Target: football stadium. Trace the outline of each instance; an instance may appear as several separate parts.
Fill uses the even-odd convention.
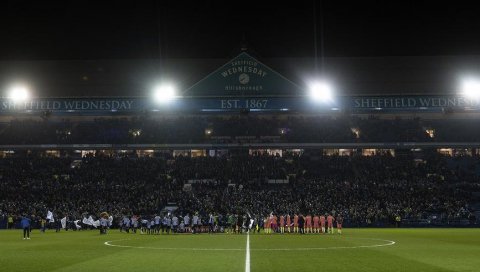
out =
[[[3,55],[0,64],[0,261],[1,271],[344,271],[480,271],[480,76],[478,55],[332,57],[317,54],[317,41],[323,45],[323,36],[316,38],[328,17],[315,1],[299,8],[325,18],[315,20],[315,57],[304,57],[289,53],[277,57],[252,49],[242,37],[241,46],[228,54],[207,52],[194,57],[165,57],[164,39],[176,44],[160,30],[159,58],[121,59],[111,57],[82,60],[62,59],[44,60]],[[158,6],[175,13],[173,6]]]

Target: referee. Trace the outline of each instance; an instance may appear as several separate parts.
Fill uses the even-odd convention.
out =
[[[30,231],[31,219],[27,218],[24,214],[21,219],[21,226],[23,229],[23,237],[24,241],[26,239],[30,240]]]

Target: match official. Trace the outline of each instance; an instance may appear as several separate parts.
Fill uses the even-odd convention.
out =
[[[31,220],[27,217],[24,214],[21,219],[21,226],[23,230],[23,238],[24,240],[27,239],[29,240],[30,238],[30,232]]]

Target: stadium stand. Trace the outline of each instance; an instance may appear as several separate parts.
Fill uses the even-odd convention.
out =
[[[214,143],[251,142],[322,143],[417,142],[474,142],[480,139],[479,121],[475,119],[461,119],[423,120],[419,118],[411,119],[390,119],[350,117],[315,116],[227,116],[222,117],[214,116],[203,116],[159,118],[137,117],[85,119],[78,121],[72,121],[68,119],[52,120],[16,119],[3,123],[0,132],[0,141],[4,144],[109,144],[158,143],[164,144],[199,143]],[[434,131],[434,136],[428,135],[427,130]]]
[[[321,213],[344,214],[346,226],[386,226],[399,224],[399,217],[404,226],[458,226],[478,224],[480,205],[480,129],[478,100],[452,93],[403,95],[392,94],[396,88],[383,95],[366,95],[362,93],[336,95],[331,101],[317,101],[301,86],[281,75],[244,51],[190,87],[184,85],[180,96],[164,101],[157,101],[151,97],[61,97],[35,98],[21,102],[0,98],[0,213],[3,219],[0,226],[5,226],[6,218],[28,212],[38,219],[51,210],[57,215],[80,219],[86,215],[98,216],[100,212],[109,211],[117,220],[126,215],[150,216],[175,206],[177,213],[199,213],[204,217],[210,213],[223,215],[248,212],[260,217],[270,213]],[[99,86],[86,86],[90,92]],[[376,74],[375,82],[383,79]]]
[[[467,221],[475,213],[474,206],[478,207],[480,190],[479,157],[448,157],[436,154],[432,154],[421,161],[384,155],[380,156],[340,156],[286,155],[282,157],[267,155],[254,156],[244,155],[228,155],[221,157],[162,157],[108,156],[97,154],[97,156],[86,156],[77,164],[73,158],[44,158],[32,156],[0,160],[0,209],[5,220],[7,215],[16,215],[25,211],[38,217],[53,209],[61,217],[81,218],[85,214],[97,214],[108,209],[118,220],[123,214],[131,215],[152,216],[169,203],[176,203],[180,214],[199,212],[203,216],[213,213],[225,215],[246,210],[256,215],[263,216],[273,211],[280,214],[297,212],[317,214],[331,212],[344,214],[347,226],[388,226],[393,224],[395,216],[400,215],[406,225],[421,225],[421,219],[431,225],[457,225]],[[287,183],[277,184],[271,180],[287,180]],[[183,191],[185,184],[190,184],[191,191]]]

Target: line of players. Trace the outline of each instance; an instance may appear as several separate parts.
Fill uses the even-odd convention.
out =
[[[165,233],[167,234],[180,232],[185,233],[199,233],[206,232],[213,233],[217,232],[236,233],[240,233],[253,231],[258,233],[262,227],[265,234],[278,233],[298,233],[302,234],[309,233],[333,233],[334,222],[336,223],[338,235],[342,233],[343,216],[339,215],[335,218],[331,215],[327,214],[319,216],[317,215],[312,216],[308,215],[304,216],[295,214],[293,218],[289,215],[281,215],[278,217],[273,213],[263,219],[262,223],[260,218],[254,218],[247,215],[244,216],[231,214],[227,216],[225,224],[219,224],[218,218],[211,214],[203,225],[201,217],[196,214],[191,218],[188,214],[184,217],[179,218],[174,215],[165,215],[163,218],[157,215],[150,218],[141,218],[135,215],[130,218],[125,215],[120,222],[120,231],[136,233],[139,228],[141,234],[156,234]]]
[[[148,218],[141,218],[135,215],[130,218],[128,216],[124,216],[120,222],[120,232],[124,231],[127,233],[137,233],[138,228],[140,230],[140,234],[159,234],[160,232],[170,234],[170,232],[176,233],[180,225],[179,222],[179,218],[176,216],[165,215],[163,218],[157,215],[156,215],[150,219]],[[186,216],[186,220],[190,220],[188,216]],[[182,220],[182,225],[184,224]]]
[[[202,224],[202,218],[197,214],[193,215],[192,217],[188,214],[183,217],[182,216],[178,217],[175,215],[168,214],[163,216],[155,215],[149,218],[145,217],[141,218],[135,215],[130,218],[128,216],[124,216],[120,222],[120,232],[137,233],[137,230],[140,229],[140,234],[157,234],[164,233],[168,234],[173,233],[192,233],[194,234],[204,232],[210,232],[208,233],[218,232],[218,223],[215,217],[211,213],[205,224]]]
[[[342,227],[344,219],[341,215],[338,215],[336,219],[331,215],[327,214],[319,216],[317,215],[312,216],[310,215],[303,216],[302,214],[299,215],[295,214],[293,218],[293,223],[290,215],[280,215],[279,219],[276,215],[272,214],[264,219],[264,229],[267,234],[274,232],[285,233],[298,233],[302,234],[309,233],[328,233],[333,234],[334,222],[336,222],[338,235],[342,233]]]

